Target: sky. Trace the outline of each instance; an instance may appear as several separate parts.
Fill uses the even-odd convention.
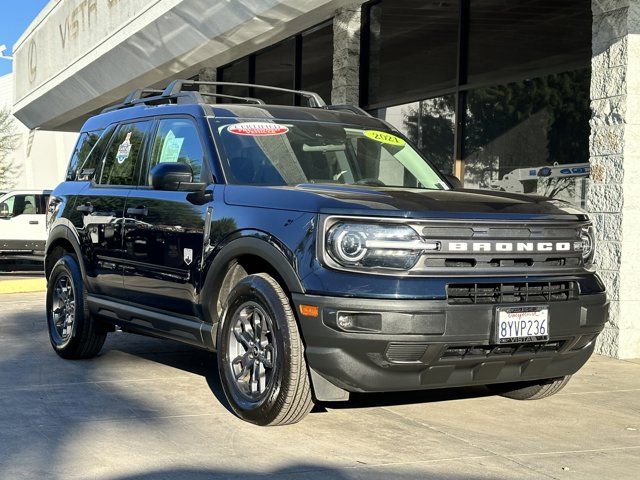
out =
[[[4,53],[10,54],[14,44],[41,10],[42,10],[49,0],[26,0],[18,1],[12,0],[3,2],[0,17],[0,44],[6,44],[8,50]],[[12,68],[12,62],[8,60],[0,59],[0,76],[10,73]]]

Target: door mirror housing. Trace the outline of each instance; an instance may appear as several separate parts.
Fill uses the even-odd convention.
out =
[[[201,183],[193,183],[193,173],[190,165],[174,162],[169,163],[161,163],[153,167],[149,174],[149,183],[155,190],[174,191],[187,191],[192,192],[204,190],[207,184]]]
[[[1,203],[0,206],[0,218],[7,219],[5,218],[10,218],[10,211],[7,204],[5,203]]]
[[[462,189],[463,187],[462,183],[459,178],[454,175],[450,174],[445,175],[445,177],[448,182],[452,188],[452,189],[456,190],[458,189]]]

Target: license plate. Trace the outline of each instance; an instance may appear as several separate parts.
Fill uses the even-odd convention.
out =
[[[521,343],[547,341],[549,338],[549,322],[548,307],[534,306],[522,306],[520,307],[502,307],[497,309],[496,330],[496,336],[498,344],[511,343]]]

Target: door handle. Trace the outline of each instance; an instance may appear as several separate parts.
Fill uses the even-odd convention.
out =
[[[76,207],[76,210],[82,213],[87,214],[93,213],[94,209],[93,205],[90,204],[92,203],[85,203],[87,204],[80,205]]]
[[[40,222],[36,220],[33,220],[29,221],[29,224],[32,225],[38,225],[39,223]]]
[[[126,211],[127,215],[136,216],[147,216],[148,214],[148,209],[145,207],[139,207],[137,208],[128,208]]]

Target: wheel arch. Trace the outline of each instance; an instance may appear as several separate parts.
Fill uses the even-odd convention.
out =
[[[229,241],[216,253],[207,272],[201,294],[201,303],[204,315],[214,324],[214,332],[221,313],[219,307],[221,296],[225,296],[229,293],[235,282],[244,276],[256,273],[268,273],[285,288],[287,293],[304,293],[304,289],[294,268],[283,251],[276,244],[263,234],[246,236]]]
[[[79,265],[83,279],[87,278],[84,266],[80,245],[75,233],[66,225],[61,224],[54,227],[50,233],[47,241],[44,266],[45,266],[45,276],[48,281],[52,270],[58,260],[66,253],[74,254],[78,260]]]

